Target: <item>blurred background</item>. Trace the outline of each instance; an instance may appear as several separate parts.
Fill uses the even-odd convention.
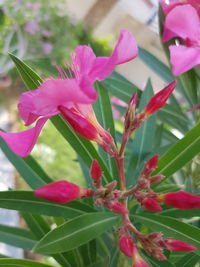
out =
[[[76,46],[82,44],[90,45],[98,56],[105,56],[110,55],[121,29],[127,29],[133,33],[139,45],[154,54],[164,62],[165,58],[158,34],[158,21],[157,14],[158,0],[139,0],[135,1],[125,0],[55,0],[0,0],[0,128],[7,131],[18,131],[24,129],[23,124],[19,119],[17,112],[17,102],[19,95],[26,90],[17,71],[9,57],[8,53],[12,53],[26,62],[43,78],[51,76],[57,77],[56,65],[61,66],[70,60],[70,55]],[[42,165],[47,172],[54,178],[72,180],[77,184],[84,185],[80,167],[76,160],[76,154],[62,139],[49,123],[45,128],[32,154]],[[144,88],[148,78],[151,77],[154,89],[161,89],[164,84],[139,58],[131,62],[118,67],[117,71],[140,88]],[[16,179],[17,174],[2,153],[0,157],[0,190],[6,190],[10,188],[27,189],[27,185],[20,179]],[[1,209],[0,218],[0,223],[10,225],[21,225],[25,223],[18,217],[17,213]],[[19,249],[10,247],[4,244],[0,244],[0,253],[16,257],[24,257],[24,252]],[[113,98],[113,103],[123,106],[127,105]],[[115,118],[120,118],[116,108],[114,112]]]

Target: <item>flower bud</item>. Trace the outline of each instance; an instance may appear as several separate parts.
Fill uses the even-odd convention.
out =
[[[133,254],[133,263],[132,267],[149,267],[149,266],[143,259],[140,255],[137,248],[135,246]]]
[[[127,208],[122,204],[120,202],[114,201],[107,201],[106,204],[107,207],[115,213],[120,214],[127,214],[128,212]]]
[[[95,186],[98,188],[101,186],[101,179],[102,173],[103,173],[101,168],[97,160],[95,158],[92,162],[90,170],[90,175],[92,178]]]
[[[64,107],[59,107],[59,109],[62,115],[65,119],[68,122],[75,132],[87,139],[89,140],[93,140],[95,141],[99,139],[98,132],[94,125],[86,118],[76,113],[71,111]]]
[[[67,203],[74,200],[79,197],[80,197],[81,193],[81,190],[79,186],[77,185],[64,180],[62,181],[57,181],[40,187],[34,191],[34,195],[47,200],[59,203]]]
[[[122,236],[119,240],[119,246],[121,251],[127,256],[131,258],[133,257],[133,250],[135,245],[134,242],[134,238],[133,240],[132,236]]]
[[[179,209],[195,209],[200,208],[200,196],[193,195],[187,192],[183,191],[180,191],[176,192],[171,192],[164,194],[160,194],[162,195],[158,196],[158,200],[163,202],[168,205]]]
[[[125,127],[125,130],[129,129],[129,128],[131,124],[134,119],[137,103],[137,93],[134,93],[129,102],[127,110],[125,115],[125,119],[124,123]]]
[[[147,210],[155,212],[159,212],[163,210],[162,209],[161,207],[156,200],[149,198],[150,199],[145,199],[142,203],[143,207]]]
[[[154,185],[154,184],[158,183],[166,177],[163,175],[158,175],[150,177],[150,185]]]
[[[159,109],[163,106],[164,106],[168,99],[172,93],[176,86],[176,81],[173,81],[162,90],[157,93],[152,97],[147,105],[144,110],[146,117],[148,117]]]
[[[159,155],[157,154],[153,156],[150,160],[146,162],[143,170],[141,175],[147,178],[149,177],[152,172],[156,169],[158,163]]]
[[[166,248],[173,251],[194,251],[198,249],[194,246],[185,242],[179,240],[175,240],[170,238],[166,238],[168,239],[165,239],[166,244]]]

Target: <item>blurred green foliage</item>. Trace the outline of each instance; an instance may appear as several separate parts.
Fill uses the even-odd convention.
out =
[[[92,29],[86,28],[82,22],[76,22],[74,18],[67,17],[68,9],[67,11],[66,1],[62,0],[55,1],[53,0],[38,0],[34,1],[26,0],[17,0],[13,1],[7,0],[3,0],[0,4],[0,65],[1,69],[0,74],[9,74],[12,78],[13,84],[1,94],[3,98],[1,102],[7,102],[7,98],[13,97],[14,103],[23,89],[23,83],[17,84],[17,88],[14,89],[14,84],[19,77],[17,72],[10,60],[7,53],[10,52],[25,60],[38,74],[45,78],[51,75],[57,78],[57,71],[54,64],[65,66],[66,62],[70,60],[70,55],[75,47],[79,45],[90,45],[94,51],[96,55],[106,56],[111,53],[107,39],[95,40],[92,35]],[[45,127],[40,137],[37,145],[33,152],[33,155],[52,178],[56,179],[65,179],[84,186],[85,184],[80,167],[76,160],[76,155],[74,151],[55,130],[49,121]],[[45,53],[44,46],[47,42],[53,48],[49,53]],[[21,122],[19,124],[20,130],[25,130]],[[9,92],[7,95],[5,92]]]

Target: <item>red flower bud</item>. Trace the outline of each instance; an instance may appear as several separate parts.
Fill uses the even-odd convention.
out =
[[[129,126],[130,128],[132,122],[133,122],[135,114],[137,103],[137,93],[134,93],[129,102],[127,110],[125,116],[125,122],[124,120],[125,129],[129,129]]]
[[[80,192],[81,190],[79,186],[75,184],[62,180],[64,181],[59,181],[51,183],[48,184],[40,187],[34,191],[34,195],[47,200],[59,203],[67,203],[74,200],[79,197],[81,193]]]
[[[153,185],[159,182],[165,178],[165,176],[163,175],[155,175],[157,176],[152,176],[150,179],[150,184]]]
[[[195,209],[200,208],[200,196],[193,195],[187,192],[183,191],[180,191],[176,192],[172,192],[164,194],[161,194],[158,198],[165,203],[170,206],[180,209]]]
[[[132,267],[149,267],[149,266],[143,259],[138,252],[138,250],[135,246],[133,254],[133,263]]]
[[[179,240],[175,240],[168,238],[169,239],[165,239],[166,244],[166,248],[173,251],[193,251],[198,249],[194,246],[185,242]]]
[[[144,110],[145,113],[147,117],[155,112],[163,106],[164,106],[168,99],[172,93],[176,86],[176,81],[173,81],[162,90],[157,93],[152,97],[147,105]]]
[[[142,204],[146,210],[152,211],[154,212],[158,212],[162,211],[162,208],[161,207],[156,200],[149,198],[150,199],[145,199],[142,203]]]
[[[135,245],[134,243],[134,239],[130,236],[122,236],[119,240],[119,246],[121,251],[127,256],[131,258],[133,257],[133,250]]]
[[[159,155],[157,154],[153,156],[145,165],[145,167],[153,171],[157,166],[159,157]]]
[[[120,202],[114,201],[108,201],[106,204],[107,207],[115,213],[122,214],[127,214],[128,212],[127,208],[122,204]]]
[[[86,118],[76,113],[71,111],[68,109],[63,107],[59,107],[59,109],[62,115],[65,119],[68,122],[75,132],[87,139],[96,141],[99,139],[98,132],[94,125]]]
[[[101,179],[102,173],[103,173],[101,168],[97,160],[95,158],[92,162],[90,170],[90,174],[93,180],[95,181],[99,181]]]

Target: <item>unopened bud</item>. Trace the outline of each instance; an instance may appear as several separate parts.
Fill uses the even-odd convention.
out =
[[[108,189],[105,191],[110,192],[116,187],[117,183],[117,181],[115,180],[106,185],[106,189]]]
[[[150,177],[150,185],[154,185],[154,184],[158,183],[166,177],[163,175],[158,175]]]
[[[62,180],[64,181],[59,181],[51,183],[48,184],[40,187],[34,191],[34,195],[47,200],[59,203],[67,203],[72,201],[80,197],[81,191],[80,187],[78,185]]]
[[[120,214],[127,214],[128,212],[127,208],[121,203],[117,201],[114,201],[110,200],[112,201],[107,201],[106,204],[107,207],[115,213]]]
[[[160,194],[158,197],[158,201],[163,202],[168,205],[179,209],[196,209],[200,208],[200,196],[197,196],[184,191],[180,191],[176,192],[171,192],[164,194]]]
[[[143,259],[140,255],[137,248],[135,246],[133,254],[133,263],[132,267],[149,267],[149,266]]]
[[[137,93],[135,92],[131,98],[128,105],[127,111],[126,111],[124,124],[125,126],[125,130],[129,129],[130,126],[134,119],[135,115],[136,108],[137,104]]]
[[[150,160],[145,163],[144,168],[141,174],[143,177],[148,178],[152,172],[156,169],[158,163],[159,155],[157,154],[153,156]]]
[[[149,198],[150,199],[146,199],[142,202],[142,206],[147,210],[155,212],[159,212],[163,210],[162,209],[161,207],[156,200]]]
[[[179,240],[175,240],[170,238],[166,238],[168,239],[165,239],[166,244],[166,248],[173,251],[194,251],[198,249],[194,246],[185,242]]]
[[[75,132],[87,139],[96,141],[100,139],[98,132],[95,126],[86,118],[74,112],[73,112],[66,108],[61,106],[59,109],[62,115],[67,122],[68,122]]]
[[[152,114],[162,107],[162,105],[163,107],[172,93],[176,86],[176,81],[173,81],[162,90],[157,93],[152,97],[147,105],[144,110],[146,117],[150,116]]]
[[[119,240],[119,246],[121,251],[128,257],[132,258],[133,256],[133,251],[135,246],[134,242],[134,238],[133,240],[132,236],[122,236]]]
[[[95,187],[99,188],[101,185],[101,177],[103,173],[101,168],[97,160],[95,158],[92,162],[90,170],[90,174],[93,180]]]

